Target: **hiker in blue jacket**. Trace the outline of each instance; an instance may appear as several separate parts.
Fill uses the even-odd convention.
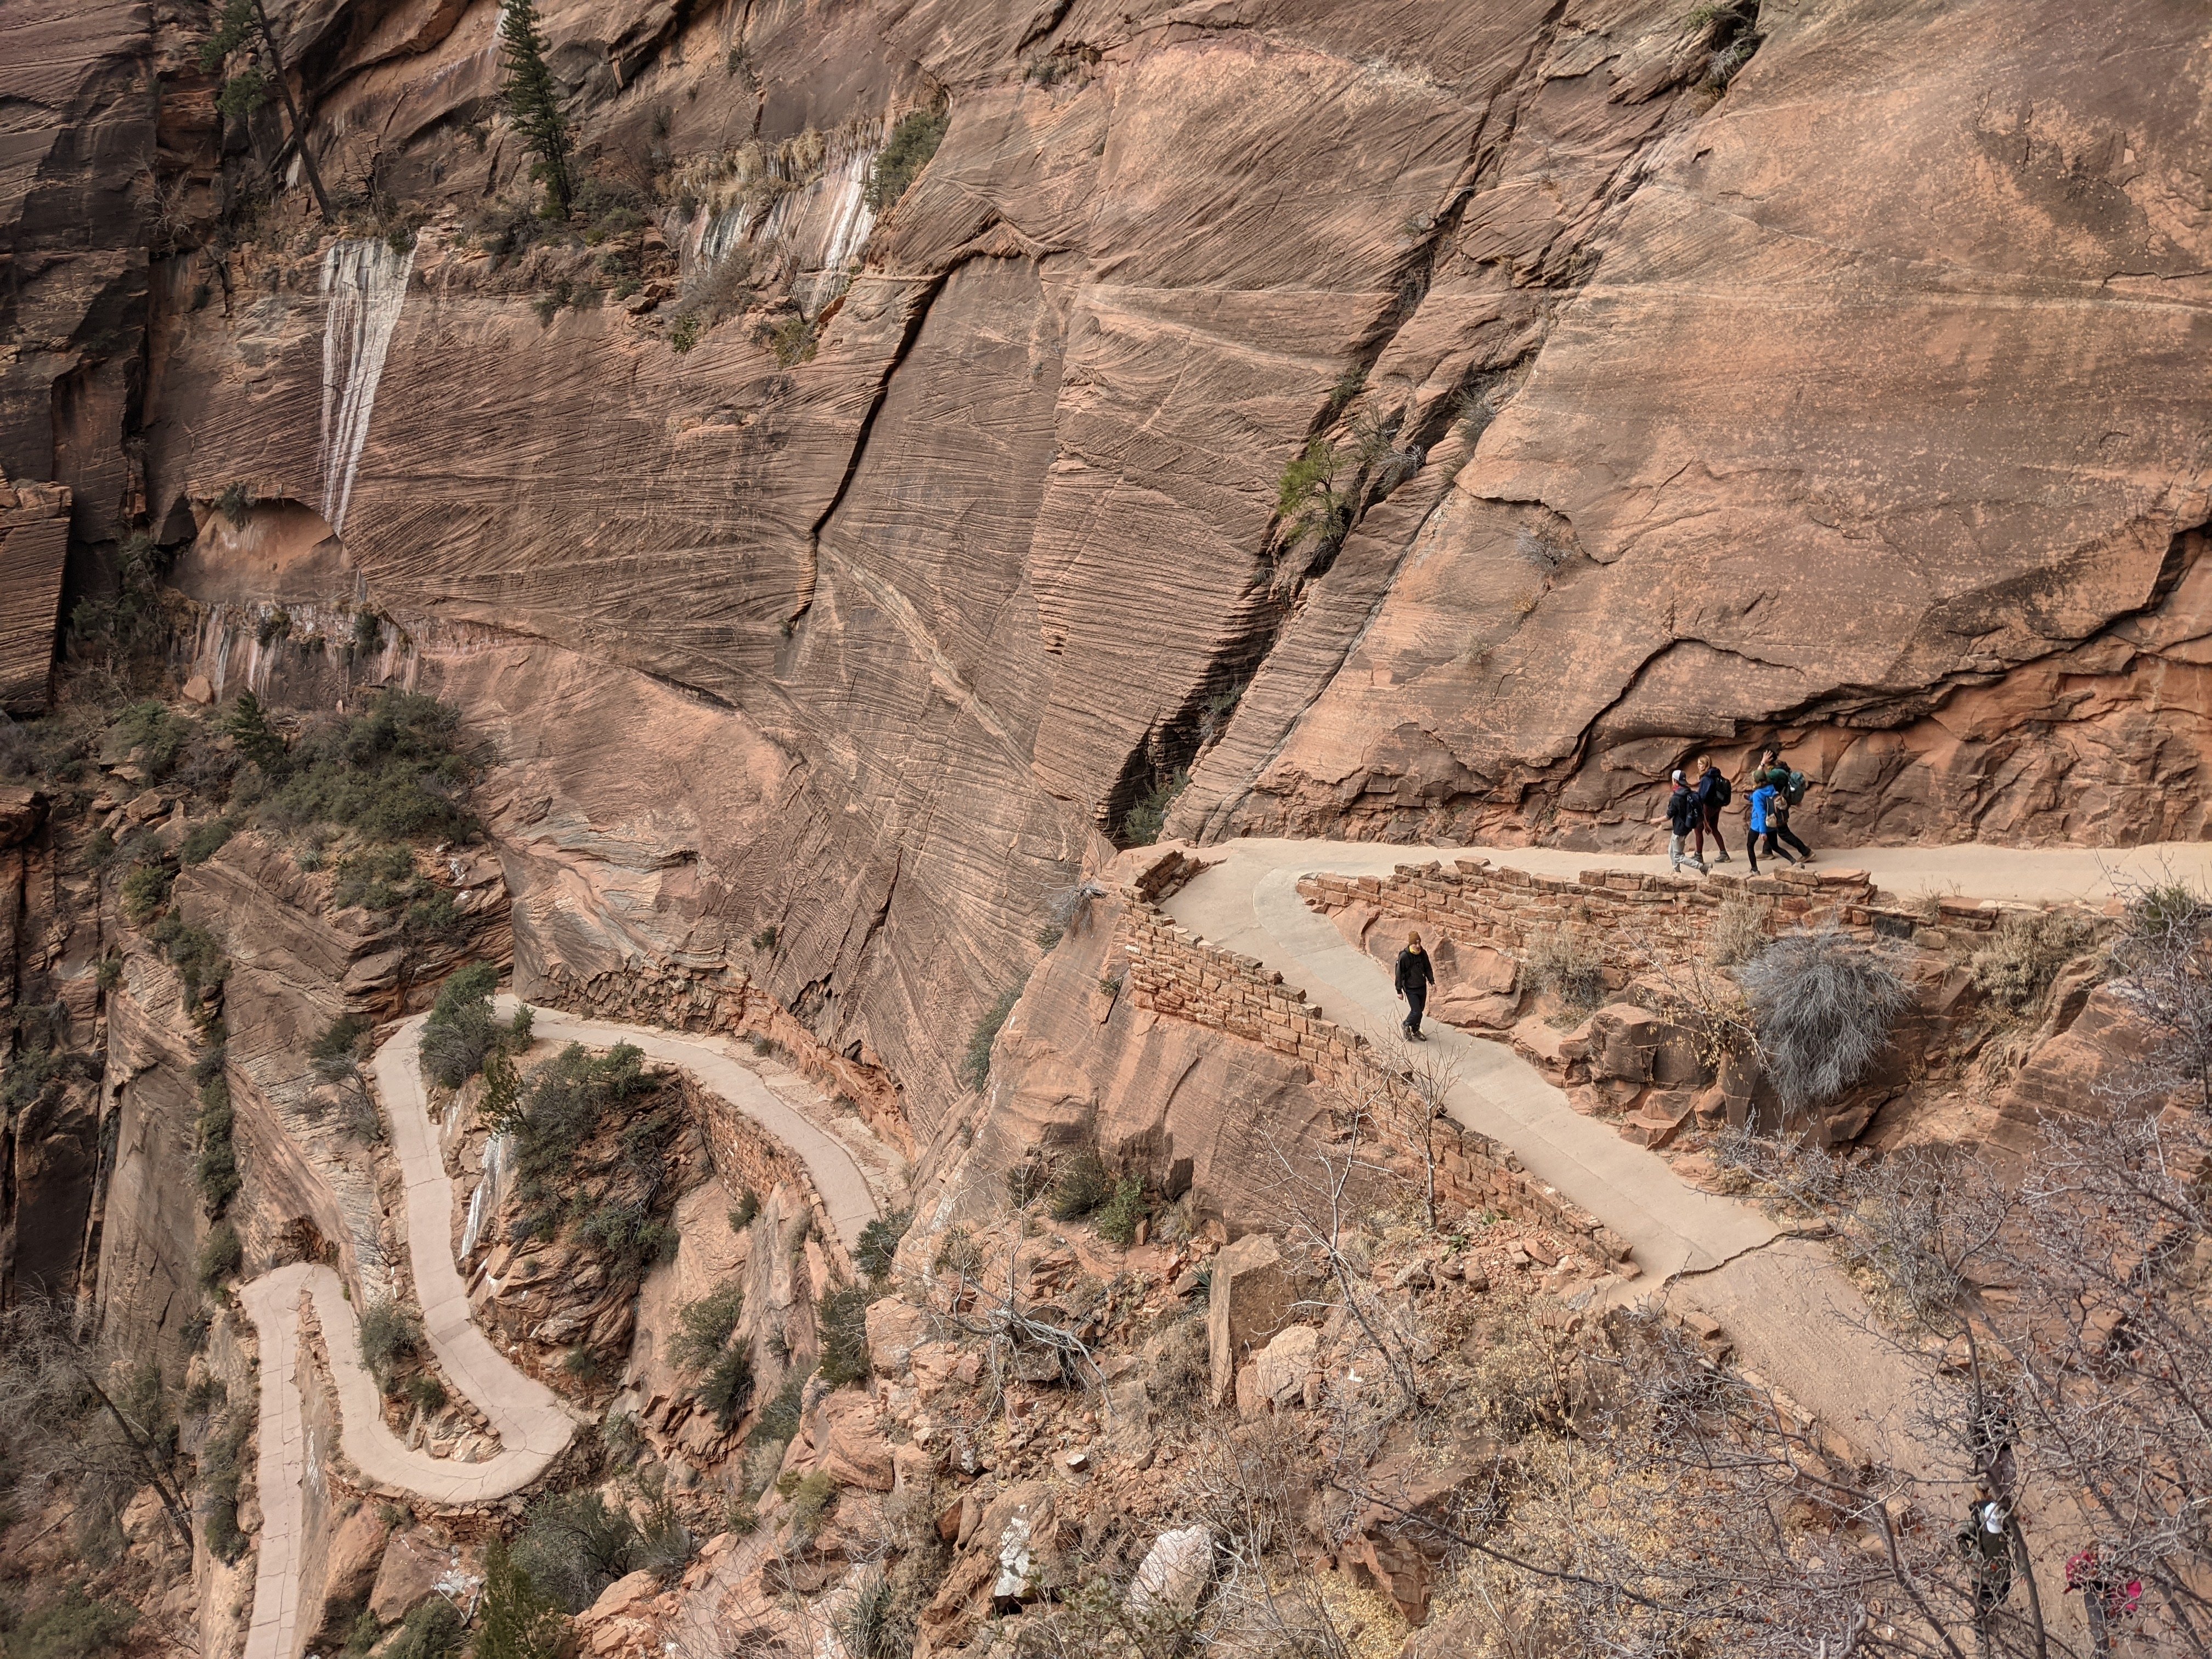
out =
[[[1780,788],[1762,773],[1748,799],[1749,832],[1747,836],[1747,852],[1753,877],[1758,875],[1759,840],[1763,835],[1766,841],[1765,850],[1770,856],[1794,864],[1796,860],[1777,846],[1774,834],[1777,805],[1783,794]]]
[[[1683,770],[1676,769],[1672,773],[1672,789],[1666,805],[1670,831],[1668,851],[1671,868],[1679,873],[1686,860],[1686,846],[1691,835],[1702,830],[1703,807],[1696,793],[1687,786]],[[1701,855],[1690,860],[1700,874],[1707,870]]]

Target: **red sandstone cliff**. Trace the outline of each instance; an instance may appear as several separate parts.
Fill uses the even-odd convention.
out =
[[[2207,213],[2204,23],[2167,6],[1763,4],[1747,30],[1640,0],[1446,5],[550,4],[546,21],[586,171],[638,210],[592,243],[515,250],[486,207],[529,191],[497,95],[492,5],[368,1],[276,6],[319,158],[353,239],[337,249],[290,174],[277,106],[224,124],[191,50],[207,21],[189,5],[15,8],[9,75],[27,89],[0,210],[15,239],[0,466],[73,489],[76,587],[134,524],[183,552],[172,580],[209,608],[191,668],[313,704],[392,677],[459,702],[498,754],[485,800],[514,899],[525,989],[610,997],[634,974],[747,975],[848,1059],[897,1078],[924,1134],[937,1122],[977,1011],[1027,971],[1037,926],[1142,800],[1190,768],[1168,828],[1209,838],[1244,830],[1641,841],[1655,779],[1702,744],[1735,752],[1778,730],[1815,776],[1822,835],[2124,842],[2201,830],[2207,470],[2199,415]],[[950,125],[917,181],[880,214],[865,204],[873,160],[897,118],[942,97]],[[1332,533],[1291,538],[1276,511],[1285,467],[1317,436],[1337,447]],[[750,261],[757,288],[679,352],[675,316],[720,257]],[[360,675],[315,651],[365,610],[378,649]]]

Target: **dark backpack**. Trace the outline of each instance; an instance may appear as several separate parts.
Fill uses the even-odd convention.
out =
[[[1724,807],[1731,802],[1733,794],[1732,787],[1725,777],[1716,773],[1711,798],[1712,804],[1717,807]]]
[[[1810,781],[1802,771],[1791,770],[1783,786],[1783,793],[1787,803],[1791,805],[1802,804]]]

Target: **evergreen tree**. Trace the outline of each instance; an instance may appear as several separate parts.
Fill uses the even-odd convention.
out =
[[[262,0],[225,0],[214,33],[202,43],[199,54],[202,68],[210,74],[221,74],[232,55],[244,50],[248,60],[238,73],[223,80],[216,98],[218,111],[229,118],[246,118],[267,100],[272,88],[283,97],[295,147],[325,224],[332,216],[325,189],[307,139],[306,123],[285,78],[283,56]],[[265,70],[258,60],[264,52],[270,66]]]
[[[262,706],[250,687],[240,693],[227,725],[240,755],[257,766],[264,775],[272,779],[283,776],[288,769],[288,750],[281,735],[272,727]]]
[[[504,1540],[495,1535],[486,1549],[480,1626],[471,1649],[471,1659],[557,1659],[568,1621],[534,1584],[526,1571],[514,1560]]]
[[[516,126],[536,160],[531,175],[548,186],[547,217],[566,218],[572,198],[569,143],[558,99],[558,88],[544,60],[544,44],[534,0],[503,0],[501,28],[506,75],[505,96]]]

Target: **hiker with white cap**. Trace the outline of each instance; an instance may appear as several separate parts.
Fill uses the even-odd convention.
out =
[[[1688,787],[1683,770],[1677,769],[1672,772],[1672,790],[1666,806],[1670,830],[1668,854],[1672,868],[1679,872],[1686,862],[1704,874],[1707,867],[1701,858],[1687,854],[1686,848],[1690,836],[1703,828],[1704,807],[1695,791]]]

